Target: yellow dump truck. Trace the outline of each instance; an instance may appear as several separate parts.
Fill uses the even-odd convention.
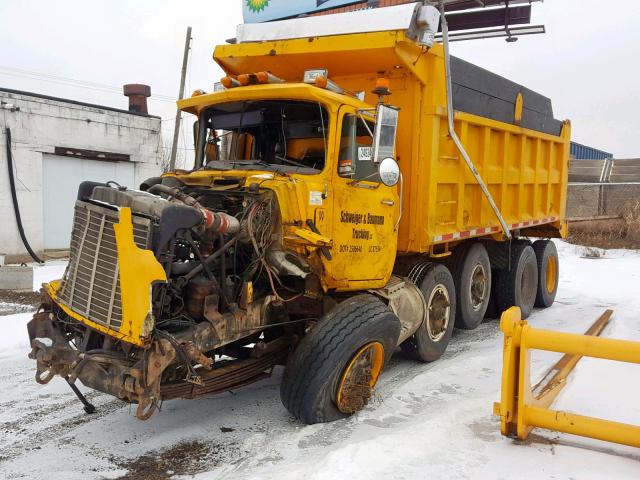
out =
[[[227,74],[214,93],[198,91],[178,106],[198,118],[194,131],[195,167],[148,180],[137,190],[85,181],[79,188],[68,267],[62,279],[43,286],[43,305],[28,327],[39,383],[46,383],[59,374],[75,388],[75,381],[138,405],[137,416],[146,420],[164,400],[196,397],[232,389],[266,377],[276,365],[285,365],[280,395],[287,410],[304,423],[328,422],[351,414],[366,406],[383,368],[397,347],[416,360],[432,363],[444,354],[454,328],[475,329],[491,309],[498,311],[517,304],[525,315],[553,304],[558,285],[558,256],[550,237],[563,237],[571,124],[555,120],[549,99],[505,79],[448,55],[448,49],[432,41],[434,13],[417,4],[407,27],[354,33],[350,13],[304,20],[314,33],[305,33],[296,19],[269,26],[243,27],[235,43],[217,47],[213,58]]]

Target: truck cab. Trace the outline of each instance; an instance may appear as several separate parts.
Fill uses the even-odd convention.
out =
[[[183,184],[206,185],[211,188],[229,189],[233,184],[272,190],[277,199],[285,247],[308,255],[309,251],[319,252],[312,261],[318,263],[319,278],[325,290],[360,290],[364,288],[382,288],[389,281],[395,261],[398,227],[401,215],[401,203],[397,185],[401,175],[394,157],[398,110],[384,104],[372,106],[345,92],[335,92],[315,85],[328,83],[326,78],[315,76],[312,84],[302,83],[249,85],[211,94],[197,95],[181,103],[181,109],[199,116],[195,128],[196,168],[192,173],[175,175]]]

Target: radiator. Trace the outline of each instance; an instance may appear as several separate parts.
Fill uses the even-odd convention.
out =
[[[70,260],[59,291],[59,299],[69,308],[93,322],[119,332],[123,319],[118,260],[114,228],[114,224],[119,222],[118,212],[110,209],[94,205],[86,202],[76,202],[70,250]],[[141,248],[149,249],[151,226],[151,221],[145,218],[132,216],[135,243]]]

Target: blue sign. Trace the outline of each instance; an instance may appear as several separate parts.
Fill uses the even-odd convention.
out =
[[[358,3],[364,3],[364,0],[298,0],[294,1],[288,0],[243,0],[243,10],[245,23],[258,23],[294,17],[302,14],[315,12]]]

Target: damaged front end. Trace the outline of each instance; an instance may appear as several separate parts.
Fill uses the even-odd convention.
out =
[[[175,334],[157,331],[155,338],[143,347],[137,347],[121,342],[115,342],[108,337],[68,318],[60,306],[51,299],[49,292],[50,286],[43,293],[43,304],[28,326],[32,349],[29,357],[37,361],[36,382],[47,385],[55,376],[63,377],[72,385],[79,379],[86,387],[112,395],[124,401],[138,405],[136,416],[142,420],[150,418],[161,401],[176,398],[192,398],[229,389],[262,378],[265,371],[284,360],[287,343],[281,339],[270,343],[261,342],[243,359],[239,361],[231,371],[244,373],[238,383],[223,374],[229,374],[228,361],[224,373],[215,368],[215,359],[204,353],[233,343],[257,328],[271,299],[267,298],[259,305],[252,305],[249,310],[221,315]]]
[[[317,290],[318,280],[304,260],[291,253],[283,254],[277,240],[277,210],[272,194],[242,188],[222,194],[159,180],[145,194],[97,184],[82,184],[76,206],[69,264],[62,280],[44,285],[42,305],[28,326],[32,350],[29,356],[37,362],[36,382],[46,384],[58,375],[73,385],[78,380],[86,386],[138,405],[137,418],[148,419],[165,399],[194,397],[226,390],[263,378],[275,365],[283,363],[292,344],[302,335],[308,318],[320,314],[321,300]]]

